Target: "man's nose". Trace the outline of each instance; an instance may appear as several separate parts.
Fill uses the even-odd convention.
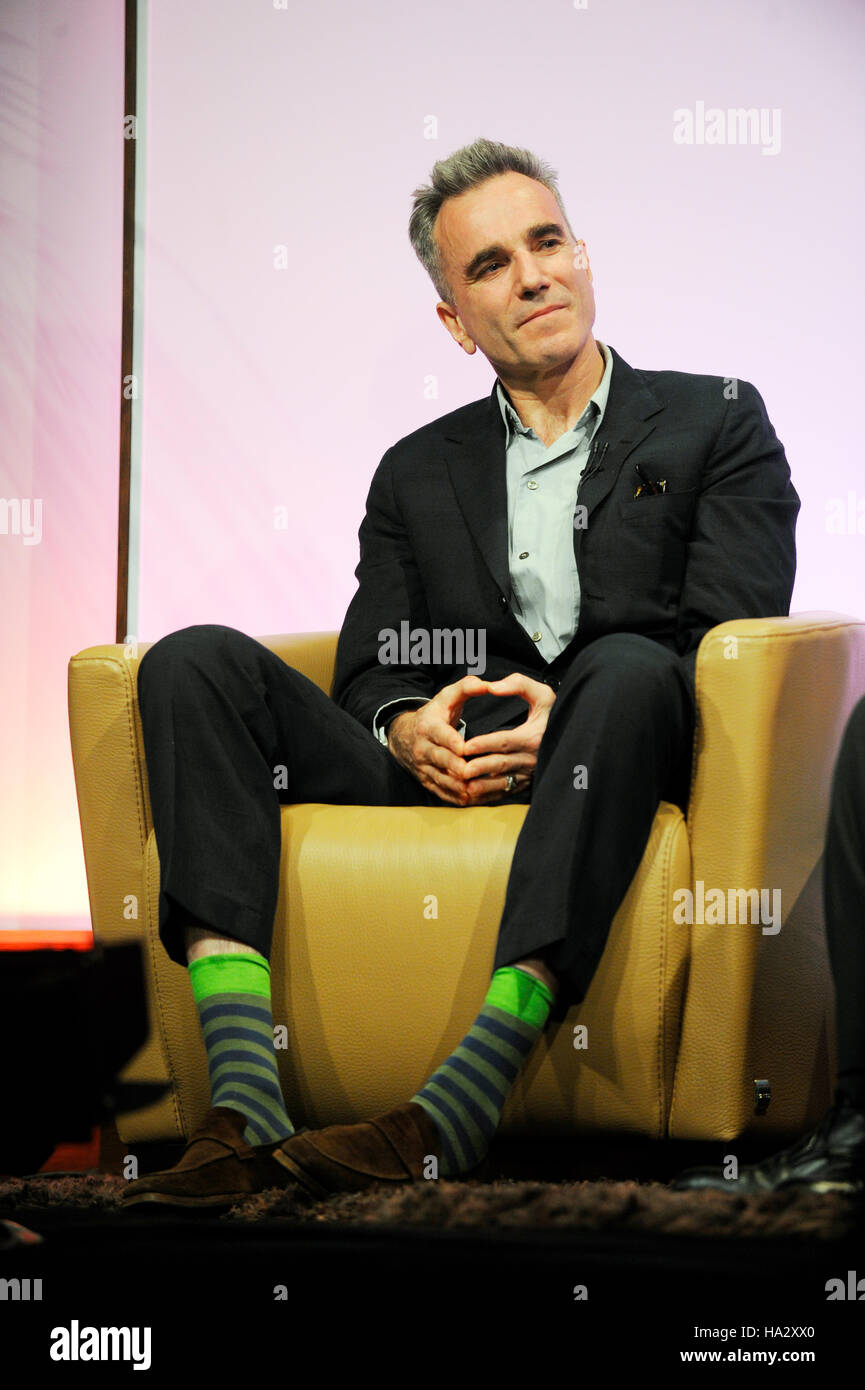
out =
[[[550,281],[541,264],[531,253],[525,252],[515,256],[517,287],[521,293],[538,291],[549,285]]]

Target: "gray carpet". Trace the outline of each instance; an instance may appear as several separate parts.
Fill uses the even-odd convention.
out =
[[[862,1200],[832,1193],[824,1196],[797,1189],[747,1198],[724,1192],[683,1193],[656,1182],[612,1181],[440,1181],[389,1188],[381,1186],[363,1193],[342,1195],[319,1202],[295,1188],[271,1189],[241,1201],[221,1215],[223,1221],[254,1223],[266,1221],[334,1225],[407,1225],[440,1228],[504,1227],[536,1230],[627,1231],[658,1235],[744,1238],[755,1237],[836,1240],[852,1233],[861,1219]],[[121,1177],[95,1173],[78,1175],[40,1175],[28,1178],[0,1180],[0,1208],[6,1214],[43,1208],[91,1209],[109,1215],[119,1209],[125,1183]],[[136,1207],[139,1216],[147,1209]]]

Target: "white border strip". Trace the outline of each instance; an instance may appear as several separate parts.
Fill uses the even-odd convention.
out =
[[[138,636],[140,565],[141,496],[144,298],[145,266],[144,245],[146,221],[146,121],[148,17],[147,0],[138,0],[136,47],[137,60],[136,85],[135,192],[133,244],[133,291],[132,370],[135,389],[131,402],[130,444],[128,579],[127,586],[127,640]]]

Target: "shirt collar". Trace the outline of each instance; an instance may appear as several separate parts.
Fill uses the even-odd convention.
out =
[[[594,416],[594,430],[599,427],[604,415],[610,388],[613,362],[612,354],[607,345],[596,338],[595,341],[600,349],[605,362],[605,369],[601,380],[596,390],[590,398],[580,419],[572,428],[572,432],[580,428],[581,424],[591,426],[591,417]],[[513,430],[528,436],[531,430],[523,424],[513,406],[501,380],[497,378],[496,392],[508,436],[509,443]],[[585,417],[589,410],[589,418]]]

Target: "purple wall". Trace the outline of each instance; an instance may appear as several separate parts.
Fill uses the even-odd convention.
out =
[[[3,81],[0,87],[0,209],[3,215],[0,260],[0,497],[16,505],[0,514],[0,926],[90,925],[70,751],[66,699],[69,656],[88,645],[113,640],[115,602],[122,250],[123,7],[110,0],[7,1],[0,11]]]
[[[147,640],[194,621],[221,621],[257,633],[338,627],[354,588],[358,526],[371,473],[389,444],[437,415],[488,393],[494,376],[485,358],[464,356],[435,316],[436,293],[407,242],[411,189],[427,180],[432,163],[480,135],[534,148],[555,166],[574,231],[588,243],[597,300],[596,332],[634,366],[710,372],[752,380],[763,394],[803,499],[796,606],[860,611],[865,590],[865,535],[828,531],[833,506],[855,489],[865,532],[865,487],[854,443],[855,415],[842,402],[858,399],[863,291],[859,263],[863,105],[861,75],[865,14],[860,4],[734,1],[715,7],[680,1],[534,5],[502,0],[495,6],[445,0],[432,11],[401,4],[268,7],[189,1],[153,5],[149,89],[140,636]],[[683,109],[695,115],[701,107],[763,110],[767,139],[758,144],[676,144]],[[280,505],[289,511],[286,530],[273,526]],[[284,269],[273,264],[278,246],[287,248]]]
[[[436,294],[407,242],[411,189],[427,180],[432,163],[480,135],[533,148],[556,167],[570,220],[590,254],[598,309],[595,331],[634,366],[710,372],[754,381],[786,448],[802,503],[795,608],[865,611],[865,485],[859,451],[863,101],[861,74],[865,12],[857,0],[730,0],[718,7],[677,0],[538,4],[443,0],[432,11],[403,4],[253,7],[241,0],[151,0],[139,145],[144,184],[139,608],[128,629],[145,641],[192,622],[224,622],[254,634],[338,627],[354,588],[358,527],[371,474],[388,445],[427,421],[491,390],[493,371],[480,355],[467,359],[435,317]],[[113,639],[121,270],[123,54],[122,5],[104,0],[11,0],[0,16],[8,83],[3,91],[0,424],[0,497],[43,500],[41,541],[0,533],[3,713],[0,734],[0,921],[87,913],[66,719],[66,663],[75,650]],[[762,110],[765,124],[753,143],[680,143],[688,117],[712,134],[712,108]]]

